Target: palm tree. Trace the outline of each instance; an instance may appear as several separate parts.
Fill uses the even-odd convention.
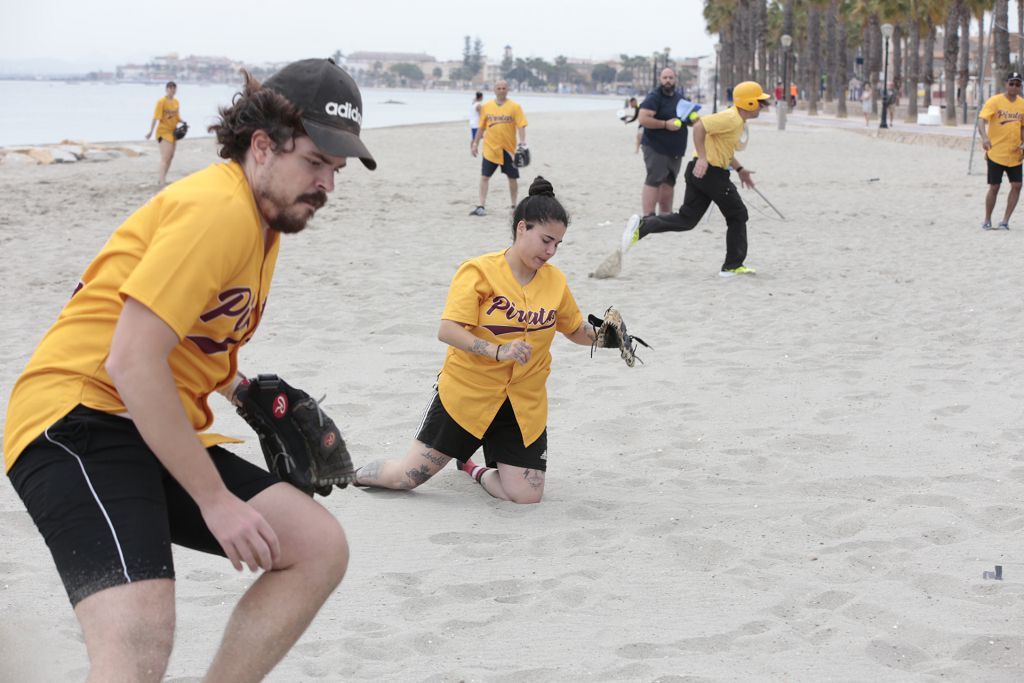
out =
[[[835,68],[835,91],[837,100],[836,117],[841,118],[847,118],[847,105],[846,88],[848,84],[847,39],[847,20],[849,8],[848,4],[839,0],[833,0],[830,15],[834,13],[836,17],[835,50],[836,59]]]
[[[1009,71],[1010,60],[1009,55],[1008,10],[1008,0],[996,0],[992,19],[994,23],[993,30],[993,50],[995,74],[997,80],[1003,79]]]
[[[963,0],[951,0],[948,6],[944,28],[944,58],[945,101],[944,124],[949,125],[956,125],[956,117],[955,98],[957,59],[959,48],[958,31]]]
[[[971,12],[964,0],[960,3],[959,24],[959,56],[957,74],[957,103],[963,114],[963,123],[967,123],[967,86],[969,78],[970,44],[969,37]]]
[[[821,16],[817,0],[810,0],[807,9],[807,69],[808,115],[817,116],[817,106],[820,95],[820,83],[822,70],[821,65],[821,47],[820,43],[821,23]]]
[[[986,38],[985,25],[985,15],[991,7],[990,0],[966,0],[967,7],[976,20],[978,27],[978,67],[976,78],[978,100],[976,104],[980,104],[984,92],[985,74],[986,69],[991,60],[991,55],[986,49],[985,42]]]

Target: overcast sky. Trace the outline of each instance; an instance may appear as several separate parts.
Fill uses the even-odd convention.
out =
[[[648,10],[628,0],[509,0],[505,2],[457,0],[395,0],[275,2],[216,0],[177,0],[159,3],[136,0],[99,0],[96,4],[79,0],[5,0],[0,27],[0,66],[32,61],[67,62],[83,70],[108,69],[119,63],[147,61],[152,56],[171,52],[228,57],[254,63],[328,55],[338,48],[345,54],[362,50],[424,52],[442,61],[461,58],[464,35],[481,38],[487,58],[500,61],[503,45],[510,44],[516,57],[540,56],[550,61],[557,55],[607,60],[622,53],[648,55],[669,46],[674,57],[713,55],[713,38],[705,33],[701,0],[678,0],[651,4]]]

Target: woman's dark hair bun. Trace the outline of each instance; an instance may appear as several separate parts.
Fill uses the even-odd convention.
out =
[[[529,196],[542,196],[553,197],[555,196],[553,188],[550,182],[545,179],[541,176],[537,176],[533,181],[529,189]]]

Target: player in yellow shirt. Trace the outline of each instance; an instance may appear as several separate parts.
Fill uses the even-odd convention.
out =
[[[577,344],[592,345],[595,335],[594,327],[584,320],[562,272],[549,263],[566,232],[569,217],[546,180],[538,176],[531,185],[528,196],[515,209],[512,224],[513,245],[507,249],[470,259],[461,265],[451,283],[437,338],[449,345],[436,388],[412,446],[404,458],[376,461],[357,470],[356,485],[405,490],[420,486],[454,459],[492,496],[517,503],[538,503],[543,495],[547,458],[547,381],[551,363],[550,348],[557,330]],[[482,444],[487,466],[476,465],[470,458]]]
[[[683,204],[677,212],[641,218],[638,214],[631,217],[622,236],[620,249],[623,256],[638,241],[650,234],[672,231],[687,231],[693,229],[700,221],[713,201],[719,209],[727,222],[727,247],[725,260],[719,274],[723,277],[755,273],[753,269],[744,266],[747,250],[746,225],[749,213],[730,178],[729,168],[736,171],[743,186],[754,188],[751,170],[745,169],[735,156],[746,121],[757,118],[761,110],[769,105],[769,97],[757,82],[747,81],[736,85],[733,91],[734,106],[716,114],[701,117],[693,127],[694,156],[685,170],[686,189]]]
[[[486,216],[485,204],[491,177],[499,167],[508,179],[512,207],[517,205],[519,171],[514,162],[517,136],[519,141],[518,148],[525,148],[527,119],[520,105],[507,97],[508,91],[508,82],[500,79],[495,85],[495,99],[484,103],[480,109],[479,125],[471,143],[471,153],[475,158],[478,154],[479,144],[482,138],[484,144],[482,166],[479,188],[479,205],[469,214],[473,216]]]
[[[241,382],[237,355],[261,322],[283,233],[300,232],[334,189],[335,175],[354,156],[372,169],[376,164],[359,138],[361,97],[353,80],[329,60],[312,59],[289,64],[262,85],[250,77],[213,127],[223,162],[168,186],[118,227],[85,272],[69,301],[34,353],[8,400],[3,449],[7,474],[48,545],[84,635],[90,662],[89,680],[161,680],[172,649],[175,620],[173,543],[227,557],[237,569],[262,570],[234,611],[206,678],[215,681],[262,679],[288,651],[344,576],[349,556],[344,532],[334,516],[299,490],[220,446],[233,440],[205,431],[214,419],[206,399],[216,390],[231,398]]]
[[[997,229],[1009,230],[1009,221],[1018,201],[1022,184],[1022,149],[1024,145],[1022,138],[1022,127],[1024,123],[1024,99],[1021,92],[1022,77],[1020,73],[1014,72],[1007,77],[1005,93],[996,94],[986,101],[979,115],[979,132],[983,146],[986,151],[988,191],[985,202],[985,218],[981,228],[992,230],[991,216],[994,210],[1004,172],[1011,184],[1003,219],[998,225]]]
[[[177,86],[175,82],[171,81],[165,85],[165,95],[156,104],[150,129],[146,135],[147,141],[152,136],[155,128],[161,155],[159,175],[159,183],[162,187],[166,183],[166,176],[174,156],[176,146],[175,129],[179,123],[184,123],[180,116],[180,104],[175,98]]]

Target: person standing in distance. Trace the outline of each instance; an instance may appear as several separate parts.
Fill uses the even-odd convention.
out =
[[[508,179],[512,207],[517,205],[519,172],[514,162],[517,136],[520,148],[526,148],[526,136],[525,131],[528,121],[520,105],[507,97],[509,84],[504,80],[498,80],[494,86],[495,99],[484,103],[481,107],[478,128],[471,142],[471,155],[477,157],[480,140],[484,142],[481,176],[479,186],[479,203],[469,215],[476,216],[486,216],[485,206],[490,178],[499,167]]]
[[[735,186],[730,179],[729,168],[736,171],[743,186],[753,188],[752,171],[744,167],[734,155],[747,121],[758,117],[761,110],[769,105],[769,97],[757,82],[747,81],[736,85],[733,91],[733,106],[719,113],[701,117],[693,127],[695,153],[685,170],[686,191],[683,204],[677,212],[645,217],[634,215],[628,221],[621,241],[620,250],[623,255],[642,238],[654,233],[691,230],[698,224],[713,201],[719,209],[727,222],[727,247],[725,260],[719,273],[723,277],[755,273],[753,269],[743,266],[747,251],[746,227],[748,212]]]
[[[646,175],[642,191],[641,206],[643,215],[653,215],[659,208],[662,213],[672,212],[673,208],[674,189],[681,167],[681,161],[685,153],[687,144],[687,129],[676,116],[676,105],[683,97],[681,90],[677,88],[676,74],[670,67],[661,71],[658,88],[651,91],[640,105],[639,114],[639,124],[643,130],[640,142],[646,170]]]
[[[471,134],[471,141],[476,138],[477,131],[479,126],[480,114],[480,110],[483,103],[483,93],[479,91],[476,91],[472,104],[472,108],[469,117],[469,122]]]
[[[173,544],[227,557],[237,570],[262,571],[235,606],[205,681],[260,680],[284,657],[343,578],[350,558],[345,534],[335,517],[308,495],[220,446],[235,440],[206,431],[214,420],[207,399],[216,390],[231,399],[245,378],[238,374],[238,351],[254,335],[265,308],[283,233],[300,233],[335,188],[335,174],[356,156],[371,170],[377,165],[360,139],[361,96],[352,78],[328,59],[310,59],[289,64],[261,85],[246,72],[244,86],[212,127],[223,162],[169,185],[119,226],[86,270],[55,324],[48,330],[13,389],[8,404],[3,445],[6,473],[48,545],[81,628],[90,663],[89,681],[161,681],[172,649],[176,619]]]
[[[1009,230],[1009,221],[1017,204],[1021,190],[1022,178],[1022,124],[1024,120],[1024,100],[1021,96],[1022,78],[1020,73],[1012,71],[1007,78],[1005,92],[994,95],[986,101],[979,115],[978,129],[982,144],[986,152],[988,190],[985,201],[985,217],[981,227],[986,230],[993,229],[991,219],[1001,185],[1004,172],[1011,184],[1002,221],[998,224],[997,229]]]
[[[159,171],[159,185],[165,185],[167,172],[173,159],[176,147],[176,140],[174,133],[178,123],[184,122],[180,116],[180,105],[175,96],[177,87],[175,82],[171,81],[165,85],[165,96],[159,99],[156,104],[150,128],[145,137],[148,141],[152,136],[155,128],[161,156]]]

